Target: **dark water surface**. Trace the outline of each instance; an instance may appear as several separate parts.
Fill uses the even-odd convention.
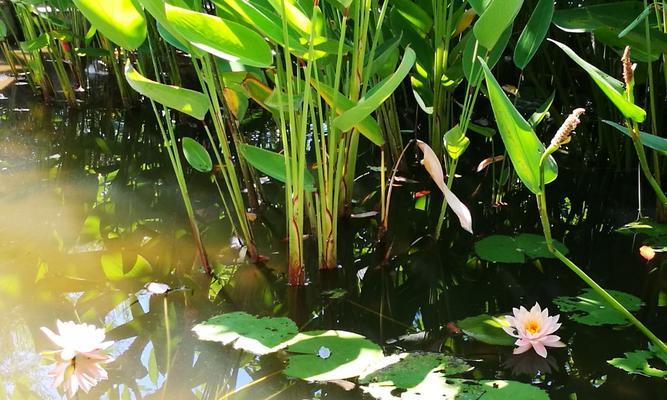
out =
[[[546,361],[531,353],[512,357],[511,348],[484,345],[456,333],[450,322],[482,313],[502,314],[519,305],[531,306],[536,301],[556,312],[551,300],[557,296],[577,294],[584,285],[560,263],[549,259],[536,263],[497,265],[479,261],[472,250],[475,239],[491,233],[540,232],[533,200],[522,190],[505,196],[506,206],[490,207],[489,176],[472,172],[484,153],[460,169],[463,178],[459,191],[472,208],[476,234],[474,238],[452,225],[438,244],[424,234],[427,216],[412,205],[412,192],[429,188],[427,180],[399,189],[389,234],[392,255],[382,268],[379,264],[389,247],[377,247],[373,239],[377,224],[369,219],[344,222],[341,243],[341,270],[325,274],[309,270],[311,284],[301,291],[285,287],[281,212],[272,206],[262,211],[256,224],[261,252],[271,259],[264,265],[238,263],[240,249],[227,223],[214,187],[205,176],[192,174],[189,180],[208,252],[219,279],[208,281],[199,269],[174,178],[150,113],[101,107],[74,111],[11,99],[1,100],[0,119],[0,398],[27,399],[61,399],[51,384],[50,367],[39,355],[54,346],[38,329],[43,326],[55,329],[56,319],[89,322],[107,329],[115,361],[108,365],[109,378],[81,398],[126,399],[358,399],[364,396],[357,388],[347,392],[336,384],[314,385],[284,378],[280,372],[285,360],[276,355],[259,358],[217,344],[198,341],[190,331],[193,325],[213,315],[238,309],[256,314],[288,316],[307,329],[341,329],[356,332],[386,346],[386,353],[419,349],[452,353],[469,360],[477,368],[467,376],[478,379],[513,379],[536,384],[556,399],[631,399],[667,399],[665,380],[628,375],[605,361],[645,346],[646,340],[632,328],[585,327],[563,317],[560,333],[568,347],[551,351]],[[607,288],[623,290],[643,298],[646,304],[638,315],[662,337],[667,337],[666,308],[656,306],[656,293],[666,290],[667,283],[648,274],[649,267],[638,255],[638,242],[613,230],[636,217],[636,175],[616,173],[612,168],[584,169],[582,155],[559,155],[561,178],[548,188],[555,236],[569,247],[573,259]],[[141,290],[147,282],[163,282],[180,289],[165,296],[149,296]],[[359,211],[367,210],[361,196],[373,190],[376,176],[359,178]],[[278,185],[267,184],[267,195],[282,200]],[[183,123],[178,132],[190,134],[191,126]],[[650,210],[651,200],[646,195],[644,207]]]

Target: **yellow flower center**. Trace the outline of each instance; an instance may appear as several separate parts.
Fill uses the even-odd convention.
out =
[[[531,320],[525,323],[524,327],[525,331],[530,334],[534,334],[540,331],[541,330],[541,326],[538,322],[534,320]]]

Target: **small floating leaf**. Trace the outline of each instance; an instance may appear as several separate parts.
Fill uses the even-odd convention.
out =
[[[631,374],[636,374],[651,377],[657,377],[662,378],[667,377],[667,370],[658,368],[653,365],[662,363],[667,365],[667,353],[653,346],[650,346],[650,351],[644,350],[640,350],[624,353],[624,357],[620,358],[616,358],[606,361],[610,364]]]
[[[521,263],[525,262],[525,256],[532,259],[539,258],[555,258],[553,254],[549,251],[544,237],[540,235],[523,233],[515,237],[511,237],[506,235],[491,235],[480,240],[475,243],[475,251],[478,256],[485,261],[507,263]],[[562,253],[566,255],[569,251],[566,246],[557,240],[553,240],[554,246]]]
[[[285,375],[311,381],[325,381],[346,379],[358,376],[384,358],[381,347],[362,336],[351,332],[331,330],[329,331],[314,331],[301,333],[289,341],[289,345],[286,350],[290,355],[288,359],[288,364],[284,371]],[[324,346],[329,352],[329,358],[320,357],[320,351]]]
[[[569,312],[573,313],[571,319],[582,324],[594,326],[609,325],[622,325],[628,323],[624,316],[622,315],[591,289],[584,290],[581,295],[574,297],[560,296],[552,302],[558,306],[561,312]],[[640,309],[642,303],[640,299],[635,296],[620,291],[608,290],[609,293],[629,311],[636,311]]]
[[[507,334],[502,328],[502,326],[509,326],[509,323],[505,320],[504,316],[494,317],[487,314],[482,314],[475,316],[466,318],[458,322],[457,325],[465,334],[481,342],[493,345],[510,346],[514,345],[515,339]]]
[[[286,317],[274,318],[267,317],[261,318],[242,312],[234,312],[212,317],[207,321],[197,325],[192,329],[197,335],[200,340],[220,342],[225,345],[233,343],[234,348],[246,351],[256,355],[263,355],[271,353],[283,348],[287,345],[286,341],[294,337],[298,331],[295,323]]]

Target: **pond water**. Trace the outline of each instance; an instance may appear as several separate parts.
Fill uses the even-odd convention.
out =
[[[561,316],[564,324],[560,332],[568,348],[552,350],[545,361],[532,352],[514,357],[510,347],[485,345],[461,335],[453,322],[482,313],[498,314],[539,302],[555,312],[554,297],[578,294],[584,285],[560,263],[550,260],[521,264],[495,264],[478,261],[473,250],[474,239],[491,233],[540,232],[533,200],[523,191],[513,191],[504,198],[505,206],[491,207],[484,174],[475,174],[473,162],[461,168],[468,184],[460,189],[474,213],[476,238],[455,227],[447,228],[439,244],[424,235],[425,214],[413,205],[412,192],[429,188],[426,182],[409,183],[397,194],[399,211],[392,218],[391,246],[378,247],[374,242],[375,223],[368,219],[346,221],[340,270],[322,274],[310,268],[310,286],[300,290],[285,286],[282,232],[274,231],[283,217],[277,208],[263,210],[258,221],[260,249],[270,259],[263,265],[238,263],[241,251],[225,219],[215,191],[205,176],[192,174],[189,179],[207,250],[217,273],[217,280],[208,280],[199,268],[182,206],[166,155],[159,151],[160,141],[151,113],[139,110],[123,111],[105,105],[73,111],[43,105],[19,96],[8,96],[0,110],[0,399],[58,399],[62,397],[52,385],[51,366],[40,354],[54,347],[39,327],[55,328],[56,319],[82,321],[105,327],[115,361],[108,365],[109,379],[79,398],[124,399],[360,399],[367,395],[340,382],[320,385],[287,379],[281,373],[285,359],[275,355],[258,358],[216,343],[197,341],[191,327],[213,315],[236,310],[262,315],[291,317],[301,329],[346,329],[385,345],[385,353],[411,349],[452,353],[469,361],[476,369],[465,376],[477,379],[512,379],[534,384],[547,391],[552,399],[666,399],[667,385],[664,380],[628,375],[605,361],[646,345],[645,339],[633,328],[586,327]],[[561,178],[548,188],[556,237],[569,247],[572,257],[605,287],[636,294],[647,303],[637,315],[663,337],[667,337],[667,309],[657,305],[656,294],[666,290],[667,282],[648,274],[647,264],[638,255],[636,239],[614,233],[614,229],[636,217],[636,184],[635,173],[624,174],[609,168],[586,168],[585,155],[577,152],[559,156]],[[176,289],[165,296],[148,294],[143,288],[147,282],[163,282]],[[279,187],[268,183],[266,192],[280,199]],[[364,178],[359,179],[360,193],[366,191]],[[651,200],[645,197],[645,210],[651,209]]]

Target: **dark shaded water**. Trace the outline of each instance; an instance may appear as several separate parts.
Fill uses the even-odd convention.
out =
[[[375,221],[354,219],[343,224],[341,270],[324,274],[309,270],[310,286],[297,290],[285,287],[281,210],[269,207],[262,211],[256,224],[261,251],[271,259],[263,266],[238,263],[240,249],[227,223],[218,198],[204,175],[192,175],[189,180],[207,248],[219,278],[211,282],[199,271],[179,195],[150,113],[101,107],[70,111],[12,98],[1,103],[0,118],[0,398],[58,398],[39,353],[53,348],[38,327],[54,327],[56,319],[84,321],[106,327],[116,361],[108,366],[109,378],[84,398],[246,399],[363,398],[359,390],[346,391],[334,384],[316,385],[285,379],[280,373],[284,361],[275,355],[257,359],[231,348],[195,340],[191,326],[215,314],[236,310],[265,315],[287,315],[307,329],[342,329],[360,333],[379,343],[387,343],[386,352],[419,349],[448,352],[467,359],[476,367],[470,377],[510,379],[532,382],[557,399],[653,399],[666,398],[666,381],[629,375],[607,364],[606,360],[645,346],[645,340],[632,328],[590,328],[566,320],[560,332],[569,347],[552,351],[546,361],[531,353],[513,358],[511,349],[484,345],[455,333],[446,324],[484,312],[495,314],[537,301],[553,310],[552,298],[576,294],[584,285],[560,263],[550,260],[520,265],[497,265],[480,262],[472,252],[474,240],[491,233],[540,232],[533,200],[523,191],[511,191],[504,199],[506,206],[490,207],[490,175],[473,173],[476,163],[488,156],[489,146],[474,137],[473,152],[459,170],[463,176],[458,191],[472,208],[476,234],[473,238],[454,226],[447,228],[439,244],[424,234],[428,217],[413,205],[413,192],[431,188],[423,175],[397,191],[387,246],[378,248],[374,240]],[[657,293],[667,291],[667,282],[648,275],[648,266],[638,255],[639,243],[612,230],[636,217],[636,175],[616,173],[612,168],[585,169],[575,141],[571,155],[559,155],[561,178],[548,188],[555,236],[569,246],[572,257],[605,287],[627,291],[643,298],[646,305],[638,315],[663,337],[667,337],[666,308],[657,305]],[[377,176],[359,178],[357,211],[367,211],[365,195],[375,189]],[[142,293],[145,282],[166,282],[173,288],[183,288],[164,297]],[[266,184],[267,199],[282,199],[278,185]],[[342,297],[319,293],[336,290]],[[645,196],[645,209],[650,209],[651,199]],[[381,262],[391,248],[386,264]]]

